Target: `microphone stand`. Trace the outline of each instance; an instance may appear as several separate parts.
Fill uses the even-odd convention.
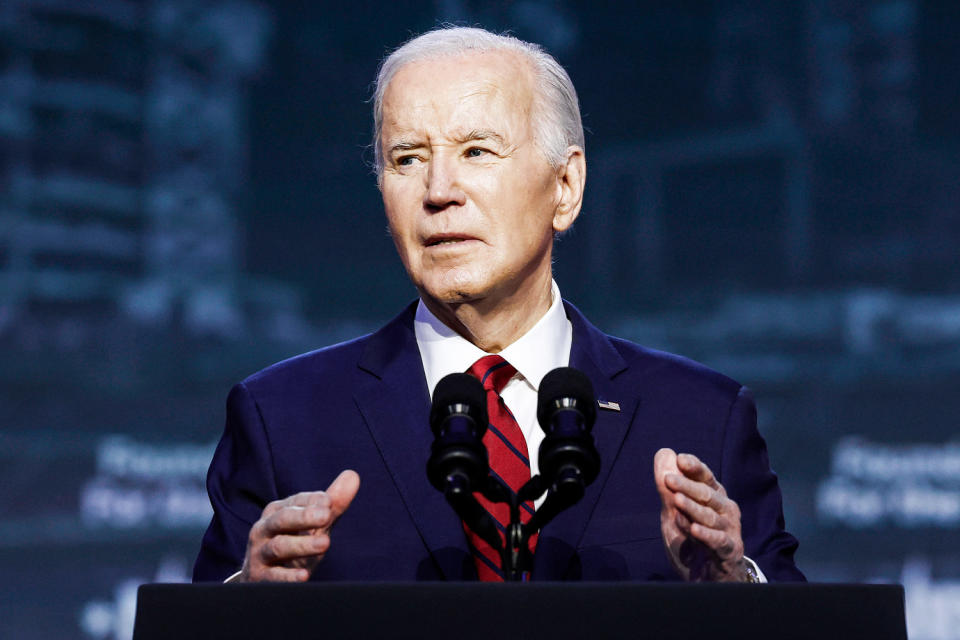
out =
[[[534,476],[515,494],[497,478],[488,475],[487,481],[480,491],[487,500],[496,503],[508,503],[510,510],[510,522],[506,531],[506,546],[502,541],[493,519],[479,503],[465,482],[461,482],[451,473],[444,494],[448,502],[467,526],[499,553],[502,567],[506,581],[529,581],[533,567],[533,556],[529,548],[529,539],[562,511],[576,503],[583,496],[584,488],[581,483],[557,481],[551,488],[539,474]],[[520,517],[521,505],[525,502],[535,500],[549,489],[548,497],[527,523],[522,523]],[[569,469],[570,474],[579,475],[579,469]]]

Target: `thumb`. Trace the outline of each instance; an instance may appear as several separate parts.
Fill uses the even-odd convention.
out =
[[[677,461],[677,455],[674,450],[667,448],[662,448],[656,452],[654,459],[654,474],[656,486],[662,500],[665,502],[673,492],[665,486],[665,476],[670,473],[680,473]]]
[[[355,471],[347,469],[341,472],[325,491],[331,501],[330,510],[334,521],[342,515],[350,505],[359,490],[360,482],[359,476]]]

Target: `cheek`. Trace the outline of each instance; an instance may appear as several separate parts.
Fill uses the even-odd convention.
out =
[[[530,166],[513,171],[506,177],[508,188],[503,192],[509,194],[516,210],[527,211],[541,221],[549,217],[552,221],[553,214],[559,201],[557,184],[553,173],[540,166]]]
[[[401,241],[414,233],[415,216],[411,212],[409,206],[404,206],[403,194],[394,190],[390,192],[384,192],[383,201],[386,218],[391,234],[396,241]]]
[[[416,186],[409,176],[389,175],[383,179],[381,189],[383,205],[389,216],[400,214],[410,210],[412,204],[419,204],[422,198],[417,192]]]

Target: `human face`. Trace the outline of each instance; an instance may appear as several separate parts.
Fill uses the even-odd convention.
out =
[[[553,232],[566,229],[573,220],[564,201],[563,172],[551,166],[535,143],[532,122],[534,96],[529,63],[510,52],[485,52],[413,62],[401,68],[391,80],[384,95],[381,146],[384,162],[381,189],[391,234],[409,276],[427,303],[454,304],[467,302],[491,308],[549,300]]]

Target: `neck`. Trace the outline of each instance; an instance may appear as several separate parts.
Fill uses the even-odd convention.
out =
[[[548,272],[546,280],[531,287],[529,291],[518,292],[503,298],[490,296],[466,302],[446,303],[422,296],[423,303],[439,320],[486,353],[498,353],[524,335],[544,316],[551,306],[552,280]]]

